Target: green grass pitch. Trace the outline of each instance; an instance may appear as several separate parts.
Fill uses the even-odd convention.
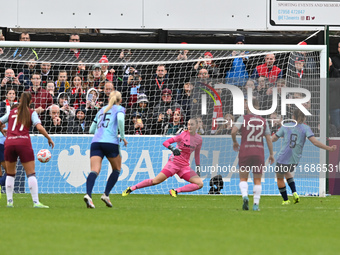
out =
[[[33,209],[30,194],[14,194],[14,208],[6,208],[6,196],[2,193],[3,197],[0,201],[0,253],[4,255],[17,254],[136,254],[240,254],[339,254],[340,196],[301,198],[301,203],[295,205],[281,206],[281,198],[266,196],[261,197],[260,212],[241,211],[242,203],[240,196],[203,196],[183,195],[173,198],[168,195],[140,195],[132,194],[127,197],[119,195],[110,195],[114,208],[106,208],[98,193],[92,196],[96,209],[87,209],[81,194],[56,195],[40,194],[40,200],[51,207],[48,209]]]

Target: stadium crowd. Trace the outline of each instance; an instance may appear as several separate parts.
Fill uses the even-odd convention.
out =
[[[143,55],[133,50],[121,49],[114,55],[105,50],[61,49],[52,52],[47,49],[19,48],[1,48],[0,53],[0,73],[1,77],[0,98],[0,116],[3,116],[18,99],[23,91],[29,91],[32,96],[31,108],[37,112],[49,134],[88,134],[91,123],[99,109],[108,103],[110,91],[117,90],[122,93],[123,105],[126,109],[126,134],[151,135],[171,135],[180,133],[185,128],[184,124],[192,117],[200,116],[198,134],[222,135],[231,133],[231,122],[236,120],[237,116],[232,115],[233,97],[229,90],[215,88],[214,100],[207,101],[207,115],[201,115],[203,86],[223,83],[238,86],[247,95],[247,88],[253,88],[253,95],[260,103],[260,109],[268,109],[272,106],[273,90],[276,86],[279,96],[283,87],[300,87],[308,89],[312,94],[312,99],[304,106],[313,114],[306,120],[315,134],[319,134],[319,99],[320,73],[317,57],[311,53],[301,52],[272,54],[268,53],[258,56],[249,55],[248,52],[236,51],[228,52],[214,60],[215,52],[202,52],[196,56],[187,50],[174,52],[164,57],[164,61],[173,61],[169,64],[139,64],[153,53],[157,60],[157,52],[147,52]],[[340,64],[338,53],[330,63],[330,77],[334,78],[330,83],[330,136],[338,136],[340,129],[340,102],[336,97],[339,93],[340,84],[338,80]],[[288,108],[288,116],[281,116],[281,110],[279,106],[276,112],[267,117],[274,120],[271,126],[274,132],[280,128],[282,119],[289,119],[291,112]],[[69,42],[80,42],[80,35],[71,33]],[[245,37],[239,35],[235,40],[235,44],[245,44]],[[30,41],[30,34],[22,33],[19,41]],[[288,96],[292,98],[299,98],[304,96],[297,93]],[[108,63],[118,63],[114,67]],[[280,107],[280,95],[277,100]],[[0,40],[6,40],[1,35]]]

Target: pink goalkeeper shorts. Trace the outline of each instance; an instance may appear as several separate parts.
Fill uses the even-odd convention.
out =
[[[167,176],[167,178],[168,178],[176,174],[181,178],[187,181],[189,181],[191,177],[198,176],[196,172],[192,170],[190,166],[186,166],[178,165],[169,160],[161,172]]]

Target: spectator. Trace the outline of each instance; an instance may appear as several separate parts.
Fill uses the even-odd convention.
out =
[[[75,113],[75,109],[71,106],[70,105],[70,99],[66,92],[60,92],[57,99],[58,104],[57,104],[65,117],[66,120],[69,121],[74,119]]]
[[[106,81],[105,85],[104,86],[104,91],[100,92],[100,94],[99,101],[102,102],[102,105],[107,105],[109,102],[109,96],[111,92],[115,90],[114,87],[113,83],[110,81]]]
[[[163,89],[162,94],[162,100],[154,109],[154,117],[158,117],[161,114],[163,114],[166,118],[168,122],[172,116],[174,111],[177,109],[180,109],[182,113],[183,111],[181,108],[181,107],[176,101],[172,100],[172,91],[169,89]]]
[[[128,81],[127,92],[122,93],[127,102],[127,107],[133,107],[133,106],[137,101],[137,97],[139,93],[141,86],[142,77],[139,74],[129,75]]]
[[[337,54],[332,57],[332,62],[335,69],[337,69],[337,71],[340,71],[340,42],[338,42],[337,47],[338,45],[337,50]]]
[[[0,103],[0,116],[2,116],[9,112],[10,112],[12,105],[16,104],[17,103],[16,96],[16,92],[12,89],[11,89],[7,91],[6,95],[6,99]]]
[[[71,134],[88,134],[91,123],[88,121],[86,119],[85,113],[86,113],[84,109],[77,109],[76,112],[76,116],[74,121],[69,122],[68,133]]]
[[[270,109],[273,103],[273,90],[274,86],[272,86],[268,88],[268,89],[265,96],[262,97],[262,101],[258,103],[260,103],[260,109]],[[277,82],[277,95],[278,93],[277,100],[277,106],[280,106],[282,98],[281,97],[281,89],[284,87],[286,87],[286,81],[283,79],[278,79]],[[280,109],[277,113],[280,115],[281,115],[281,108],[277,108]],[[293,112],[294,111],[289,112],[292,114]]]
[[[156,73],[151,80],[149,84],[148,83],[144,89],[145,94],[150,98],[150,106],[154,106],[160,103],[162,95],[162,91],[165,89],[170,89],[168,84],[169,82],[167,71],[164,65],[158,65],[156,71]]]
[[[73,109],[78,109],[81,105],[85,105],[86,103],[86,90],[83,82],[80,76],[77,75],[73,77],[72,82],[72,86],[70,100],[70,105],[75,108]]]
[[[169,122],[165,125],[163,131],[161,132],[165,135],[177,135],[181,133],[182,131],[186,130],[186,126],[182,123],[184,123],[183,120],[184,120],[180,110],[179,108],[175,110],[172,117]]]
[[[65,118],[58,105],[52,104],[48,109],[48,113],[45,117],[44,122],[44,126],[46,130],[49,134],[65,134],[67,131],[67,122]]]
[[[309,86],[313,85],[313,83],[311,83],[311,79],[310,74],[308,71],[308,69],[304,68],[305,63],[305,59],[303,57],[299,56],[298,58],[297,56],[294,62],[294,67],[290,69],[288,69],[287,76],[287,86],[290,87],[302,87],[308,89],[313,89]]]
[[[194,65],[194,69],[198,72],[197,73],[202,69],[206,69],[211,77],[216,77],[218,73],[218,69],[216,65],[211,59],[213,58],[213,54],[210,52],[205,52],[202,59],[202,57],[199,57],[199,61]]]
[[[32,97],[32,103],[34,103],[35,111],[40,115],[45,112],[46,109],[53,104],[53,99],[51,95],[51,94],[41,87],[41,77],[40,73],[37,73],[32,75],[31,82],[32,82],[32,86],[28,91],[31,93]]]
[[[1,31],[0,37],[0,41],[5,41],[5,38],[3,34],[2,33]],[[0,54],[1,56],[4,52],[4,49],[2,48],[0,48]]]
[[[97,102],[97,101],[99,94],[97,90],[93,88],[92,88],[88,90],[86,97],[86,104],[81,106],[80,108],[85,110],[86,120],[92,122],[99,109],[102,107],[100,103]]]
[[[18,77],[16,77],[14,72],[13,69],[6,69],[5,73],[5,77],[2,79],[1,84],[1,88],[0,92],[1,96],[1,100],[4,100],[6,92],[10,89],[14,89],[16,91],[18,95],[22,93],[24,88],[20,83],[18,79]]]
[[[197,132],[197,133],[201,135],[205,135],[207,133],[206,130],[207,130],[203,122],[202,117],[198,116],[199,117],[196,117],[198,125]]]
[[[58,75],[58,79],[55,83],[56,87],[56,90],[58,94],[64,92],[70,92],[70,85],[68,81],[67,82],[68,78],[67,71],[63,70],[61,70]]]
[[[252,95],[253,99],[257,99],[260,103],[261,99],[261,97],[259,93],[257,91],[255,85],[255,81],[251,79],[248,79],[244,87],[244,91],[243,92],[245,96],[245,98],[249,98],[247,96],[248,92],[248,88],[251,88],[252,90]]]
[[[24,32],[22,32],[20,36],[19,41],[30,41],[30,35],[28,33]]]
[[[80,38],[79,34],[74,34],[76,33],[72,34],[71,34],[69,38],[69,42],[71,42],[75,43],[80,42]],[[70,51],[71,55],[72,55],[77,59],[79,59],[81,51],[80,49],[74,48],[75,49],[70,49]]]
[[[35,50],[34,49],[26,48],[16,48],[16,49],[14,52],[12,57],[17,59],[20,58],[33,58],[33,57],[37,59],[38,61],[38,56]],[[30,41],[30,35],[27,33],[25,32],[23,32],[20,34],[19,41],[23,41],[28,42]]]
[[[186,60],[190,59],[187,57],[191,55],[190,54],[189,50],[180,50],[176,58],[177,62],[170,66],[171,69],[173,74],[172,79],[174,80],[174,84],[179,84],[177,85],[183,84],[187,82],[190,82],[190,80],[194,72],[196,75],[196,70],[194,70],[193,66],[187,64],[189,63]],[[187,44],[186,42],[182,42],[181,44]],[[174,89],[174,88],[175,87],[171,88]]]
[[[151,121],[153,116],[152,109],[148,106],[149,102],[147,97],[144,93],[140,93],[137,98],[137,101],[135,105],[136,105],[135,110],[136,111],[142,114],[146,120],[146,122],[150,122]]]
[[[215,101],[213,106],[208,108],[213,110],[212,115],[210,114],[212,113],[208,113],[208,116],[211,120],[212,125],[211,126],[211,134],[215,134],[219,126],[217,123],[220,121],[218,120],[224,120],[223,117],[223,115],[225,111],[223,110],[224,104],[222,104],[222,101],[225,102],[223,99],[222,93],[222,89],[220,88],[215,88],[215,90],[219,96],[220,98],[220,100],[216,94],[214,96]]]
[[[320,70],[319,72],[319,67],[315,59],[315,52],[311,52],[301,51],[299,52],[291,52],[289,59],[287,70],[288,68],[288,70],[295,66],[295,62],[297,57],[303,58],[305,60],[304,65],[304,70],[311,74],[314,73],[315,75],[314,79],[317,79],[319,76]],[[301,42],[297,45],[307,45],[307,43],[305,42]]]
[[[88,76],[88,87],[90,88],[94,88],[99,91],[102,91],[104,87],[106,79],[106,78],[101,69],[101,65],[100,64],[96,64],[92,66],[92,69]]]
[[[207,80],[209,77],[210,79],[210,76],[208,70],[204,68],[203,68],[199,70],[197,77],[201,79],[203,83],[204,82],[206,83],[208,83],[204,81]]]
[[[250,52],[240,51],[232,51],[232,53],[228,56],[231,57],[227,59],[227,63],[225,65],[227,68],[226,77],[226,83],[238,86],[242,86],[245,84],[249,77],[249,75],[247,71],[249,69],[248,64],[249,57],[244,55],[249,53]],[[241,45],[245,44],[245,37],[243,36],[237,36],[235,42],[235,44],[241,44]]]
[[[268,79],[266,77],[260,76],[257,80],[257,85],[256,90],[258,94],[262,97],[265,95],[268,89]]]
[[[101,65],[101,70],[103,74],[106,78],[106,80],[111,81],[111,82],[114,81],[114,77],[115,71],[113,68],[109,68],[109,65],[107,63],[109,62],[107,57],[105,56],[107,55],[103,55],[99,61],[99,62]]]
[[[272,85],[275,85],[278,78],[282,78],[283,77],[283,73],[281,69],[275,65],[274,66],[275,60],[275,55],[271,53],[265,56],[265,63],[256,67],[251,77],[252,79],[256,79],[260,77],[261,76],[268,78],[268,82]]]
[[[82,80],[84,84],[84,88],[87,89],[87,84],[85,83],[85,79],[87,79],[88,75],[88,71],[87,67],[83,61],[81,60],[79,60],[77,66],[73,66],[72,69],[71,73],[72,77],[77,76],[79,76]]]
[[[40,66],[40,70],[42,79],[42,87],[44,87],[45,89],[48,80],[52,80],[54,81],[56,80],[56,76],[53,70],[51,70],[51,63],[49,62],[42,62]]]
[[[279,129],[280,129],[282,125],[281,123],[283,119],[282,120],[282,116],[278,115],[277,112],[272,112],[274,113],[270,114],[269,121],[270,119],[269,126],[270,124],[270,129],[272,133],[273,136]]]
[[[189,50],[180,50],[178,55],[176,59],[177,60],[183,60],[183,61],[188,59],[188,56]],[[186,42],[182,42],[181,44],[187,44]]]
[[[339,72],[334,66],[331,59],[329,59],[329,104],[330,122],[335,126],[338,131],[340,131],[340,102],[339,98],[340,92],[340,74]]]
[[[137,97],[137,101],[132,108],[127,108],[126,111],[126,115],[127,125],[131,124],[131,116],[136,113],[139,113],[142,117],[143,125],[145,126],[146,130],[147,131],[142,134],[153,134],[152,130],[153,116],[153,109],[152,109],[148,106],[149,102],[147,97],[144,93],[140,93]]]
[[[132,53],[131,49],[122,49],[119,56],[119,60],[122,64],[115,68],[115,76],[118,78],[116,79],[118,83],[116,84],[118,92],[119,91],[121,91],[122,86],[126,84],[129,76],[135,74],[133,73],[138,72],[138,71],[136,66],[131,64],[132,60],[133,53]]]
[[[162,100],[154,109],[154,113],[153,120],[154,118],[152,130],[156,133],[153,134],[162,134],[162,132],[164,124],[168,123],[172,118],[173,114],[176,109],[180,109],[181,112],[183,112],[180,105],[176,102],[172,100],[172,91],[169,89],[163,89],[162,94]]]
[[[53,104],[56,104],[57,102],[57,93],[55,93],[55,84],[53,80],[48,80],[46,86],[46,90],[49,94],[50,93],[51,96],[53,100]]]
[[[128,122],[126,133],[130,135],[145,135],[148,130],[144,124],[142,116],[139,112],[135,112],[131,115],[130,119],[129,124]]]
[[[218,130],[216,131],[215,135],[231,135],[232,126],[233,126],[235,119],[233,115],[231,114],[227,114],[224,116],[225,124],[219,126]]]
[[[24,85],[24,90],[28,90],[32,85],[31,80],[31,76],[38,71],[36,71],[36,60],[33,58],[29,60],[29,61],[25,63],[24,68],[18,75],[18,79],[20,83],[20,84]]]
[[[191,94],[192,96],[193,85],[189,82],[188,82],[184,84],[183,88],[178,96],[176,101],[180,104],[181,107],[186,114],[185,124],[186,123],[187,123],[191,117],[191,103],[192,99]]]

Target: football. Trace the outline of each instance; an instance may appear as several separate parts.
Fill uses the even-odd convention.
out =
[[[47,163],[51,158],[51,154],[49,150],[47,149],[43,149],[39,151],[37,155],[38,160],[43,163]]]

